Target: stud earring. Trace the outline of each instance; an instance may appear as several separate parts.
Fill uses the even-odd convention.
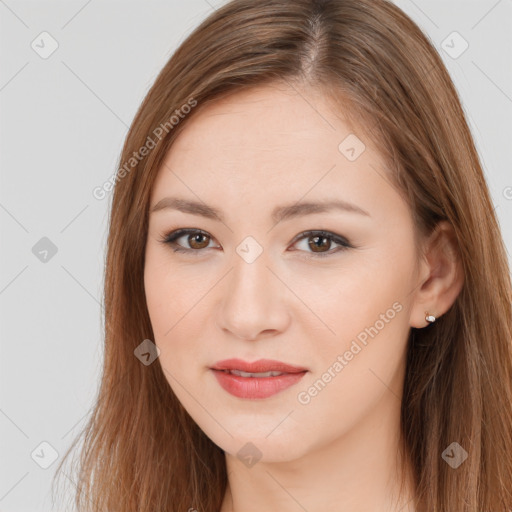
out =
[[[426,313],[425,320],[430,324],[435,322],[436,318],[435,316],[428,313],[428,312],[424,312]]]

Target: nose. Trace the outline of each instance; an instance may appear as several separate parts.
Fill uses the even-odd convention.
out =
[[[220,297],[218,304],[216,323],[219,328],[237,338],[247,340],[255,340],[277,335],[287,329],[290,319],[290,312],[288,308],[288,302],[292,294],[283,283],[283,279],[277,277],[277,272],[271,268],[270,262],[264,251],[255,261],[249,263],[235,253],[233,267],[219,289]]]

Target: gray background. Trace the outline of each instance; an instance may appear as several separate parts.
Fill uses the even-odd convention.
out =
[[[1,326],[0,383],[0,512],[50,511],[49,483],[58,461],[52,462],[52,450],[62,455],[85,422],[98,388],[102,354],[102,306],[103,266],[110,195],[99,201],[92,196],[93,187],[100,186],[115,172],[123,140],[139,104],[174,49],[199,22],[223,2],[210,0],[126,1],[32,1],[0,0],[1,47],[0,106],[0,205],[1,261],[0,286]],[[512,0],[445,1],[399,0],[395,2],[421,26],[441,53],[459,91],[482,161],[509,254],[512,246],[512,137]],[[50,49],[50,36],[38,36],[46,30],[59,46],[47,59],[37,53]],[[456,30],[470,45],[459,57],[463,42],[450,34]],[[37,52],[30,45],[40,44]]]

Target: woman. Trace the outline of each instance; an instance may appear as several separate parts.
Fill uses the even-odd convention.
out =
[[[233,0],[206,19],[181,45],[159,75],[135,117],[123,148],[113,196],[105,279],[105,363],[98,400],[84,434],[75,500],[80,511],[219,511],[294,510],[502,512],[512,509],[512,294],[506,253],[478,156],[456,92],[441,59],[418,27],[391,2],[370,0]]]

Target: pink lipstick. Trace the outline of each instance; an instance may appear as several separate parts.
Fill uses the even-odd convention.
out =
[[[234,396],[247,399],[259,399],[269,397],[284,390],[300,381],[308,370],[304,368],[287,364],[279,361],[263,359],[250,363],[239,359],[231,359],[218,362],[211,368],[221,387]]]

